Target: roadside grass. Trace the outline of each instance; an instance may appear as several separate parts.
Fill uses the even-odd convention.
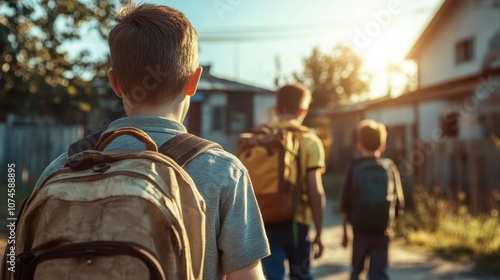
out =
[[[458,203],[454,205],[445,199],[436,194],[429,193],[420,188],[415,188],[413,192],[413,209],[406,212],[398,222],[398,229],[405,244],[430,252],[450,260],[475,263],[478,268],[495,275],[500,275],[500,230],[500,221],[497,210],[493,210],[489,213],[472,215],[464,203],[465,197],[463,193],[459,194]]]
[[[464,262],[472,262],[480,269],[495,275],[500,275],[500,219],[498,210],[493,210],[489,213],[473,215],[465,205],[465,193],[458,194],[458,203],[454,204],[445,199],[437,193],[430,193],[415,185],[411,177],[403,177],[402,182],[407,208],[405,214],[397,220],[398,230],[398,241],[413,249],[434,254],[449,260]],[[327,198],[339,202],[345,175],[336,173],[328,173],[323,175],[323,184]],[[339,203],[336,203],[335,213],[339,212]]]

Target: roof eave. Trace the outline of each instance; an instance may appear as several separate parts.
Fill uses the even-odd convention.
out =
[[[449,0],[445,0],[432,19],[424,30],[418,38],[406,56],[407,59],[414,59],[418,58],[419,53],[421,49],[427,40],[435,30],[437,28],[439,28],[440,23],[443,19],[444,16],[448,14],[449,10],[453,7],[453,2],[455,1]]]

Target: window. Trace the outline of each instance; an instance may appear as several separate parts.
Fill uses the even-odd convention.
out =
[[[212,130],[215,131],[224,131],[225,112],[225,108],[222,106],[214,106],[212,109]]]
[[[464,39],[456,43],[455,48],[455,58],[456,64],[459,64],[467,62],[472,61],[473,57],[473,39],[474,38],[471,37]]]
[[[233,133],[240,133],[245,131],[246,129],[246,121],[247,121],[245,113],[241,112],[231,112],[230,127],[230,131]]]
[[[442,135],[448,137],[457,137],[459,133],[459,116],[457,112],[450,112],[448,113],[442,114],[440,118],[440,127],[442,131]]]

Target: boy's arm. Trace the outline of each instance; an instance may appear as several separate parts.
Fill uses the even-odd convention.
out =
[[[394,163],[393,166],[393,171],[395,186],[395,190],[397,198],[396,205],[396,215],[399,216],[403,214],[404,213],[405,203],[403,190],[399,171],[396,165]]]
[[[346,222],[348,222],[348,217],[350,213],[351,205],[352,176],[353,178],[352,171],[352,166],[350,165],[345,173],[344,184],[342,188],[340,206],[341,213],[346,215]]]
[[[316,231],[316,236],[314,240],[314,246],[317,248],[314,248],[314,258],[318,258],[321,257],[323,250],[323,246],[321,238],[322,231],[323,211],[325,204],[325,197],[324,190],[321,178],[321,168],[316,168],[307,171],[307,182],[309,199]]]
[[[254,276],[258,273],[260,266],[260,260],[270,254],[270,251],[264,226],[248,173],[240,163],[235,162],[236,167],[232,166],[229,170],[230,177],[221,181],[231,180],[237,185],[233,186],[222,185],[220,201],[220,222],[217,240],[222,271],[230,279],[259,279],[257,278],[244,278],[234,277],[234,275],[240,276],[241,275]],[[211,201],[207,203],[216,203]]]
[[[347,247],[349,238],[348,239],[347,226],[348,222],[346,214],[342,214],[342,218],[343,234],[342,240],[341,244],[343,248]]]
[[[228,280],[255,280],[266,279],[263,271],[262,266],[260,261],[257,261],[253,263],[238,270],[229,273],[226,278]]]
[[[345,248],[348,244],[348,237],[347,226],[349,222],[349,217],[351,205],[351,200],[352,178],[352,166],[350,165],[345,173],[344,185],[343,185],[342,189],[340,205],[340,209],[342,214],[341,217],[342,217],[343,235],[341,245]]]

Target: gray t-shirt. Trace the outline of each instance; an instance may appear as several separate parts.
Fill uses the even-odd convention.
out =
[[[270,251],[262,220],[253,191],[247,170],[236,157],[227,152],[217,149],[211,149],[198,156],[186,165],[185,169],[192,178],[206,202],[206,250],[203,277],[204,280],[219,279],[224,275],[241,268],[269,255]],[[108,131],[128,126],[136,127],[148,133],[156,143],[159,146],[174,136],[178,134],[187,132],[186,128],[180,123],[162,117],[144,116],[134,116],[116,120],[109,125]],[[144,144],[129,136],[120,136],[107,147],[105,151],[136,150],[144,149]],[[49,174],[63,167],[68,153],[64,153],[51,163],[45,170],[38,181],[37,186]]]

